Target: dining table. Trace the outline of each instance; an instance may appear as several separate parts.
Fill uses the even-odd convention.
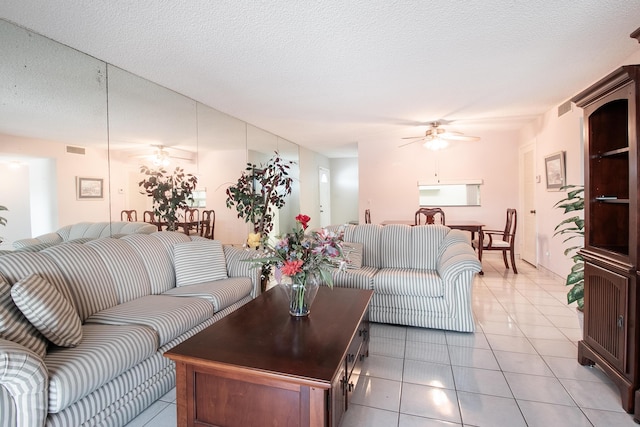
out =
[[[445,226],[446,226],[452,229],[457,229],[470,232],[471,234],[471,241],[475,240],[475,233],[478,233],[478,258],[480,262],[482,262],[483,242],[483,236],[484,238],[483,230],[484,224],[478,221],[470,220],[452,220],[446,222]],[[416,225],[414,220],[383,220],[380,225],[403,224],[412,226]],[[483,275],[484,273],[481,269],[480,274]]]

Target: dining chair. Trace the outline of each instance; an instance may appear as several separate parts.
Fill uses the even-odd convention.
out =
[[[202,213],[202,219],[200,225],[199,236],[214,240],[215,216],[215,210],[204,210]]]
[[[420,225],[423,215],[424,217],[424,224],[440,224],[445,225],[445,215],[444,211],[440,208],[420,208],[415,212],[414,221],[414,225]],[[439,221],[436,221],[436,216],[439,216]]]
[[[143,214],[143,222],[152,224],[157,226],[158,231],[162,231],[162,223],[155,218],[155,213],[152,211],[144,211]]]
[[[507,251],[510,257],[512,269],[515,275],[518,273],[516,268],[514,251],[515,243],[515,238],[517,226],[517,213],[516,209],[508,208],[506,214],[506,222],[504,230],[483,230],[483,251],[501,251],[503,256],[503,260],[506,268],[509,269],[509,266],[507,258]],[[476,238],[473,242],[474,248],[478,248],[478,239]]]
[[[183,229],[185,234],[189,235],[194,230],[198,235],[200,227],[200,211],[196,208],[185,208],[183,214],[184,221],[179,223]]]
[[[371,218],[370,209],[366,209],[364,214],[365,224],[371,224]]]
[[[122,210],[121,213],[121,221],[136,222],[137,222],[137,211],[135,210]]]

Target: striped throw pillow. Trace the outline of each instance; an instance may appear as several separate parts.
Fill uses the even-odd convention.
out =
[[[4,278],[0,275],[0,337],[7,340],[12,341],[25,347],[37,354],[42,358],[46,355],[47,341],[43,335],[27,320],[14,303],[11,296],[11,287]]]
[[[48,339],[56,345],[63,347],[75,347],[82,341],[82,325],[78,314],[67,300],[48,281],[36,274],[31,274],[15,284],[11,289],[11,295],[15,304],[29,321]]]
[[[342,246],[343,248],[343,252],[348,261],[347,268],[352,269],[359,269],[362,267],[363,251],[363,243],[343,242]]]
[[[174,261],[176,276],[176,286],[179,287],[228,278],[225,258],[223,248],[220,241],[212,240],[199,240],[174,244]]]

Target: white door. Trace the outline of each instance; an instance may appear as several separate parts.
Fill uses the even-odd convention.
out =
[[[330,170],[319,166],[319,190],[320,226],[325,227],[331,225],[331,206],[330,183]]]
[[[521,152],[521,157],[522,173],[521,177],[522,189],[522,212],[519,216],[522,222],[521,233],[522,231],[522,248],[521,259],[537,267],[537,227],[535,197],[536,178],[535,173],[535,145],[531,144],[523,148]]]

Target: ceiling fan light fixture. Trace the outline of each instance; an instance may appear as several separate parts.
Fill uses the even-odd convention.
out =
[[[427,140],[423,145],[424,147],[433,151],[437,151],[445,148],[448,147],[449,143],[445,140],[440,138],[432,138],[434,139]]]
[[[168,166],[169,164],[169,157],[168,153],[161,148],[159,148],[155,153],[152,158],[152,161],[155,166]]]

